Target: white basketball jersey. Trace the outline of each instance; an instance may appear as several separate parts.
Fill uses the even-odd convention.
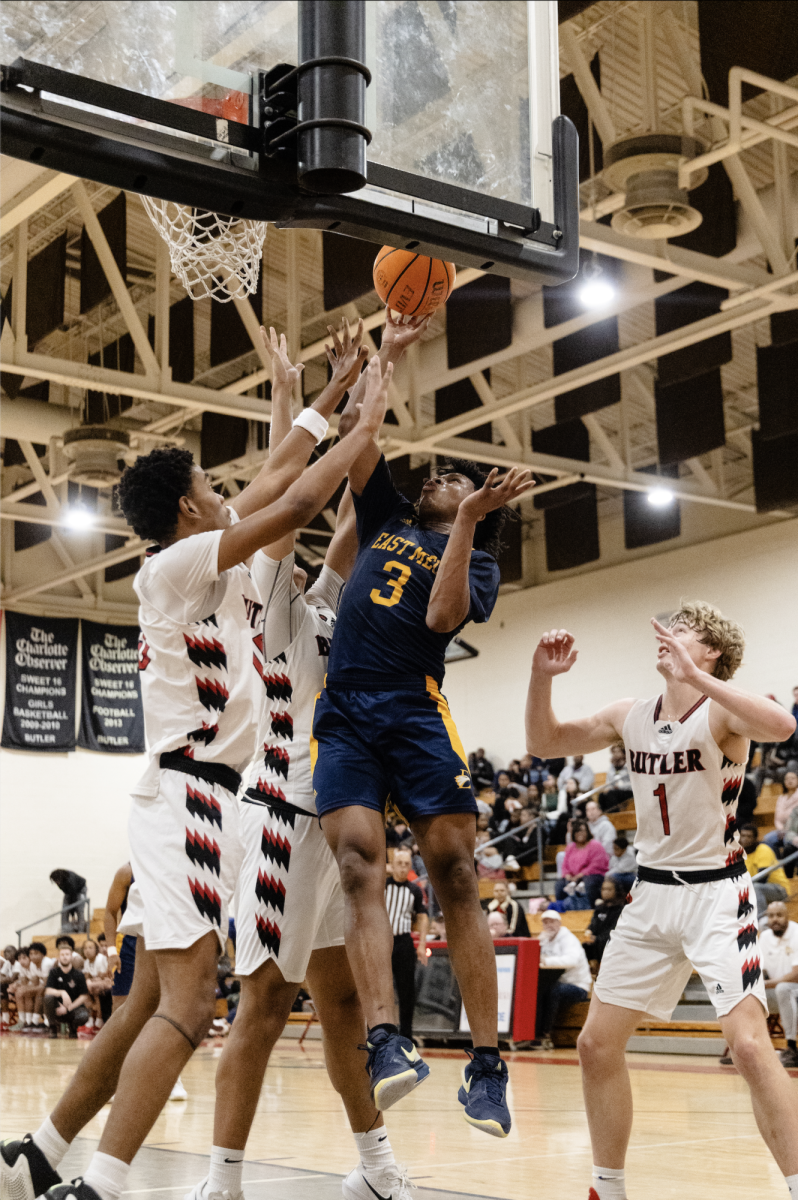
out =
[[[343,580],[327,566],[323,567],[317,582],[304,597],[291,583],[294,560],[293,554],[278,562],[258,553],[253,566],[253,573],[264,602],[263,649],[265,661],[263,672],[265,695],[259,724],[256,756],[246,789],[255,792],[267,803],[271,800],[286,801],[315,815],[316,809],[312,780],[310,738],[315,701],[324,686],[331,641]]]
[[[623,734],[637,817],[636,847],[639,865],[663,870],[684,871],[715,870],[736,863],[744,858],[737,834],[736,807],[747,764],[735,764],[725,757],[713,738],[709,725],[710,701],[705,695],[678,720],[661,719],[662,696],[635,702],[624,723]]]

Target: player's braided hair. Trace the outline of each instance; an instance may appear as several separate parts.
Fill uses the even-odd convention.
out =
[[[137,459],[135,463],[126,469],[118,486],[118,498],[123,514],[137,535],[144,539],[161,543],[170,539],[174,534],[177,526],[180,497],[191,494],[194,462],[190,451],[179,448],[159,448]]]
[[[474,548],[484,551],[497,560],[503,547],[502,533],[508,521],[520,519],[515,511],[506,506],[491,512],[477,524],[474,537]],[[439,464],[437,471],[442,474],[452,472],[464,475],[472,481],[475,490],[482,488],[488,476],[474,461],[450,457],[445,463]]]

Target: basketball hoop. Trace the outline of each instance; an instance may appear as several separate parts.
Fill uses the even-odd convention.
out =
[[[256,290],[267,227],[265,222],[222,215],[173,202],[141,195],[142,202],[156,229],[168,244],[172,269],[191,297],[196,300],[209,296],[222,303],[252,295]]]

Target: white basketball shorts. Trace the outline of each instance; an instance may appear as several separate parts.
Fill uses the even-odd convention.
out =
[[[272,958],[286,981],[303,982],[312,951],[344,945],[344,902],[338,867],[315,815],[300,813],[291,806],[270,806],[244,795],[240,809],[244,861],[236,894],[236,975],[247,976]]]
[[[239,829],[238,800],[225,787],[168,768],[157,771],[157,785],[133,794],[128,829],[133,875],[140,902],[133,901],[131,917],[120,927],[125,932],[142,933],[148,950],[188,948],[210,931],[216,932],[222,951],[226,947],[230,911],[242,857]],[[137,928],[128,928],[135,921]]]
[[[594,992],[602,1002],[645,1012],[658,1020],[669,1021],[693,969],[699,973],[719,1018],[726,1015],[748,995],[754,995],[768,1012],[761,967],[756,914],[756,902],[749,873],[736,878],[682,886],[636,881],[631,891],[631,902],[626,906],[605,950]]]

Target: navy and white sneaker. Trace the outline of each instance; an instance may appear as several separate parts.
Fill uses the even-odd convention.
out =
[[[371,1082],[371,1097],[378,1111],[385,1111],[419,1085],[429,1074],[429,1068],[420,1056],[412,1041],[399,1035],[378,1028],[369,1032],[366,1045],[368,1052],[367,1068]]]
[[[47,1158],[34,1141],[32,1135],[27,1134],[21,1139],[7,1139],[0,1144],[0,1197],[4,1200],[33,1200],[44,1193],[50,1188],[61,1183],[61,1178],[51,1166]]]
[[[463,1082],[458,1093],[458,1099],[465,1109],[464,1115],[467,1122],[493,1136],[503,1138],[509,1135],[512,1122],[506,1099],[508,1072],[506,1063],[497,1055],[479,1054],[467,1049],[471,1061],[463,1069]]]
[[[46,1200],[102,1200],[97,1192],[89,1185],[85,1183],[82,1177],[77,1177],[69,1183],[62,1183],[49,1189],[45,1194]]]

